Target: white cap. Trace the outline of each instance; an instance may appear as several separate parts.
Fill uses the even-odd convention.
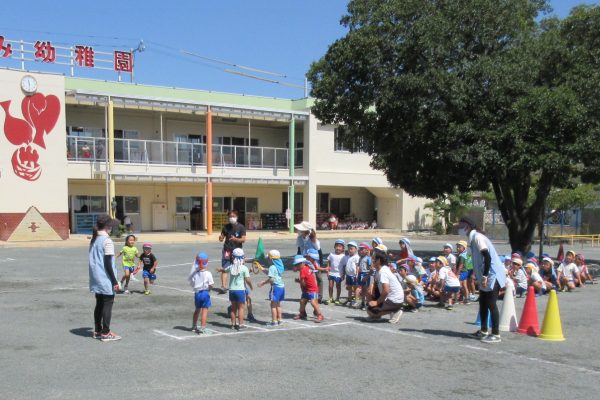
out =
[[[303,221],[303,222],[294,225],[294,226],[297,230],[302,232],[307,231],[313,230],[313,229],[312,225],[308,222],[307,221]]]
[[[277,250],[273,250],[275,249],[268,251],[268,256],[272,259],[278,259],[282,256],[280,256],[280,252]]]
[[[417,283],[417,278],[413,275],[407,275],[405,279],[411,284],[414,285]]]
[[[242,248],[237,248],[235,249],[234,249],[232,254],[233,254],[234,257],[242,257],[244,256],[244,252]]]

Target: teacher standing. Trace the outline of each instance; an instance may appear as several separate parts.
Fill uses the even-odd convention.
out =
[[[459,221],[459,235],[466,235],[471,249],[473,268],[477,283],[479,287],[479,309],[481,324],[481,329],[471,335],[485,343],[498,343],[501,341],[499,333],[499,313],[497,303],[499,290],[505,287],[506,281],[506,274],[504,266],[499,257],[491,241],[482,233],[478,231],[475,222],[466,216]],[[488,330],[488,316],[491,312],[491,323],[492,321],[491,334]]]
[[[222,253],[222,269],[224,270],[221,274],[221,286],[220,293],[223,294],[227,292],[228,278],[229,274],[228,269],[233,263],[233,250],[237,248],[242,248],[246,238],[246,229],[244,225],[238,222],[238,213],[234,210],[228,211],[228,223],[223,228],[219,237],[219,241],[224,243]]]
[[[89,284],[90,292],[95,293],[96,305],[94,311],[94,321],[95,325],[93,335],[94,338],[98,338],[103,342],[120,340],[121,337],[110,330],[110,325],[115,294],[119,287],[117,279],[117,270],[115,264],[115,255],[114,244],[110,237],[110,233],[113,227],[119,225],[119,221],[112,218],[104,213],[103,215],[98,215],[89,248]]]

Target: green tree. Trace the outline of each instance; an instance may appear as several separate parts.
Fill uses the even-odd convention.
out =
[[[600,197],[597,191],[593,185],[588,184],[586,185],[578,185],[572,188],[566,188],[554,190],[550,193],[547,203],[549,208],[564,211],[579,208],[583,208],[600,200]]]
[[[434,218],[438,218],[444,221],[445,233],[448,234],[452,232],[453,223],[463,216],[468,209],[473,199],[471,193],[455,191],[451,193],[438,196],[434,201],[426,204],[425,208],[432,210]]]
[[[362,142],[372,156],[372,166],[385,172],[389,181],[412,195],[433,198],[450,193],[456,188],[463,192],[492,189],[509,232],[510,242],[514,250],[528,251],[548,194],[553,187],[561,187],[576,179],[595,182],[600,178],[600,95],[600,7],[578,7],[564,20],[538,18],[549,9],[545,0],[356,0],[349,3],[348,13],[340,20],[349,32],[331,45],[324,56],[313,64],[308,73],[315,102],[313,111],[322,122],[341,126],[346,143]]]

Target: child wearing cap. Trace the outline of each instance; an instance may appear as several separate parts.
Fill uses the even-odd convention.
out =
[[[516,295],[521,298],[523,294],[527,292],[528,284],[528,279],[522,267],[524,261],[519,257],[515,257],[511,259],[512,268],[509,273],[515,284]]]
[[[358,271],[357,284],[355,287],[355,299],[361,298],[361,304],[357,302],[354,308],[359,309],[366,310],[366,302],[367,288],[369,285],[369,274],[371,267],[370,247],[368,243],[360,243],[358,247],[359,262],[358,263]]]
[[[143,253],[140,257],[139,265],[143,267],[144,291],[144,295],[148,295],[152,293],[149,290],[149,284],[153,284],[156,279],[156,269],[158,265],[158,260],[152,252],[152,243],[143,243]]]
[[[336,305],[340,305],[341,286],[342,278],[342,269],[345,268],[347,257],[344,251],[345,245],[345,241],[341,239],[335,240],[334,252],[329,254],[327,259],[328,265],[328,279],[329,299],[324,303],[327,304],[335,303]],[[333,294],[334,285],[336,289],[336,296],[334,301]]]
[[[348,294],[347,299],[344,305],[348,306],[353,307],[357,304],[355,298],[353,297],[357,286],[358,269],[359,259],[360,259],[357,250],[358,246],[356,242],[352,241],[348,243],[348,258],[347,258],[344,270],[347,292]]]
[[[231,325],[231,329],[242,330],[248,328],[244,323],[244,308],[246,304],[246,286],[253,289],[249,271],[245,263],[244,252],[242,248],[235,248],[232,253],[233,258],[233,262],[225,268],[221,267],[216,272],[225,272],[230,274],[229,285],[229,299],[231,303],[230,313]]]
[[[308,249],[306,252],[305,257],[309,263],[309,265],[315,276],[317,283],[319,296],[318,301],[320,304],[322,301],[323,293],[323,289],[322,272],[327,272],[327,268],[320,266],[321,253],[315,249]]]
[[[284,267],[279,250],[272,250],[268,252],[268,258],[271,264],[268,270],[268,278],[258,284],[258,288],[270,283],[271,285],[271,289],[269,295],[272,317],[270,326],[282,325],[282,314],[281,301],[283,301],[285,296],[285,286],[282,277],[284,271]]]
[[[470,304],[469,278],[470,278],[469,270],[467,270],[467,265],[469,262],[469,257],[467,250],[467,245],[466,241],[462,240],[457,242],[456,246],[458,254],[456,268],[457,273],[461,287],[461,291],[463,304]],[[472,272],[472,261],[470,261],[470,267]]]
[[[208,255],[203,252],[197,253],[197,255],[192,266],[188,279],[189,282],[194,291],[195,310],[193,316],[192,331],[198,334],[208,334],[211,332],[206,330],[206,326],[208,314],[208,310],[211,306],[211,300],[209,291],[214,287],[214,281],[211,272],[206,269],[206,266],[208,262]],[[198,329],[198,319],[201,314],[201,327]]]
[[[454,249],[451,243],[446,243],[443,248],[443,254],[447,261],[448,261],[448,265],[452,271],[456,274],[457,270],[456,269],[457,260],[454,254],[453,253]]]
[[[580,284],[583,285],[587,282],[591,283],[589,284],[594,284],[594,282],[593,277],[589,271],[588,267],[587,267],[585,258],[583,254],[577,254],[575,258],[575,263],[579,270],[580,274]]]
[[[412,249],[410,240],[406,238],[402,238],[399,240],[400,250],[399,260],[403,260],[414,254]]]
[[[438,305],[445,306],[448,311],[453,309],[454,302],[460,290],[460,283],[454,272],[450,267],[447,260],[444,256],[439,256],[436,260],[439,270],[438,274],[439,282],[439,287],[443,294],[441,301]]]
[[[533,262],[529,262],[526,266],[526,270],[528,274],[528,282],[530,286],[534,287],[537,296],[538,295],[545,294],[547,291],[546,285],[539,273],[539,269],[537,265]]]
[[[300,303],[299,313],[294,316],[294,320],[302,319],[307,320],[306,304],[310,302],[316,316],[315,322],[320,322],[324,320],[324,318],[320,310],[318,302],[318,289],[316,279],[313,273],[307,263],[307,260],[302,256],[296,255],[293,262],[294,266],[294,271],[299,271],[299,281],[302,293]]]
[[[540,269],[539,273],[543,280],[548,290],[553,288],[559,291],[559,288],[556,271],[554,267],[554,261],[548,256],[543,258],[542,263],[541,269]]]
[[[418,311],[418,309],[422,307],[424,303],[425,298],[425,294],[423,288],[414,275],[407,275],[405,280],[408,288],[409,292],[405,297],[405,301],[407,304],[407,311],[414,312]]]
[[[579,283],[579,271],[575,263],[574,263],[576,255],[574,251],[570,250],[565,254],[565,259],[559,266],[557,270],[558,276],[558,281],[560,288],[561,292],[574,290]]]

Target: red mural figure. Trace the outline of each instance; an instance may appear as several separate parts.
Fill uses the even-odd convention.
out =
[[[4,133],[9,142],[20,147],[15,150],[11,159],[14,173],[25,180],[34,181],[40,177],[42,170],[39,160],[39,154],[34,145],[42,149],[46,148],[44,136],[50,133],[56,124],[60,113],[60,101],[55,95],[46,96],[41,93],[37,93],[31,96],[24,97],[21,104],[21,108],[24,119],[17,118],[10,114],[10,100],[0,102],[0,106],[5,110]]]

